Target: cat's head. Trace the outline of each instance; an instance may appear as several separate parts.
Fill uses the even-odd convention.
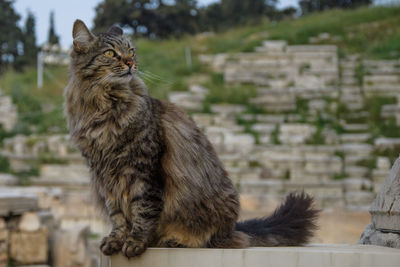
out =
[[[76,20],[73,27],[73,50],[71,54],[72,60],[72,67],[75,72],[80,74],[83,79],[95,82],[101,84],[111,84],[125,82],[129,82],[137,70],[137,65],[135,49],[128,38],[124,36],[121,27],[113,26],[105,32],[98,35],[93,34],[81,20]]]

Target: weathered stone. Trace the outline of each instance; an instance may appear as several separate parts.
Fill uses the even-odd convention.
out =
[[[82,164],[67,165],[59,164],[42,164],[40,173],[41,173],[39,178],[32,181],[33,184],[40,185],[88,185],[90,177],[89,170],[87,166]]]
[[[4,174],[0,173],[0,185],[5,186],[13,185],[17,183],[17,178],[14,176],[10,174]]]
[[[369,190],[372,186],[372,185],[371,181],[365,178],[347,178],[343,180],[343,184],[345,192],[358,191],[365,190]]]
[[[270,134],[276,129],[276,125],[274,124],[264,124],[258,123],[260,124],[254,124],[252,127],[253,130],[258,132],[261,133]]]
[[[366,191],[359,191],[357,192],[346,192],[345,195],[345,200],[347,205],[361,207],[359,206],[364,206],[367,210],[368,208],[368,206],[374,198],[374,194],[372,192]]]
[[[341,134],[340,137],[341,142],[346,143],[363,143],[367,141],[371,138],[371,134],[367,133],[362,133],[358,134]]]
[[[37,213],[35,212],[25,212],[21,217],[19,222],[18,229],[21,231],[30,232],[37,231],[39,230],[41,226],[39,217]]]
[[[20,264],[29,264],[46,263],[48,258],[48,253],[47,230],[43,228],[39,230],[31,232],[15,231],[11,231],[10,238],[10,258]]]
[[[361,236],[359,242],[359,244],[369,245],[370,244],[381,246],[396,248],[400,248],[400,234],[396,233],[388,233],[382,232],[376,229],[375,228],[372,223],[368,224]]]
[[[397,159],[389,175],[382,186],[378,195],[371,207],[370,212],[372,216],[372,223],[376,229],[382,229],[400,231],[400,159]]]
[[[281,124],[280,128],[280,132],[279,139],[281,143],[288,144],[298,144],[305,143],[306,140],[311,137],[311,136],[316,130],[315,126],[310,125],[306,124]]]
[[[385,157],[377,157],[377,161],[376,165],[377,165],[376,167],[380,170],[390,170],[391,165],[390,160],[389,158]]]
[[[4,96],[0,90],[0,125],[2,125],[5,130],[10,131],[12,130],[17,121],[18,117],[17,108],[12,102],[12,100],[10,96]]]
[[[378,195],[370,207],[371,219],[372,223],[367,227],[361,237],[359,242],[363,244],[372,244],[400,248],[400,158],[398,158],[392,168],[389,174],[379,192]]]
[[[0,218],[0,266],[4,267],[8,266],[8,250],[9,236],[9,232],[6,228],[6,224],[3,218]]]
[[[27,195],[20,194],[19,192],[11,191],[6,188],[0,188],[0,216],[7,216],[10,214],[16,215],[21,214],[27,211],[33,211],[38,209],[38,200],[36,196],[31,194]]]
[[[191,92],[196,95],[204,96],[208,94],[209,92],[210,91],[206,88],[202,86],[195,84],[194,85],[190,85],[189,90]]]
[[[374,143],[377,148],[380,149],[389,148],[395,145],[400,145],[400,138],[393,138],[379,137],[381,138],[376,138]]]
[[[204,95],[196,95],[190,92],[171,92],[173,93],[169,93],[168,97],[169,101],[186,110],[201,110],[203,107],[202,101],[204,100]]]
[[[212,105],[211,108],[212,112],[213,112],[226,115],[231,114],[236,114],[243,113],[246,109],[245,107],[240,105],[225,104],[221,104],[219,105]]]
[[[92,259],[92,254],[88,246],[88,240],[90,233],[90,229],[88,225],[82,224],[77,226],[72,229],[58,231],[55,235],[54,240],[52,251],[53,251],[53,267],[68,267],[72,266],[77,267],[91,267]]]

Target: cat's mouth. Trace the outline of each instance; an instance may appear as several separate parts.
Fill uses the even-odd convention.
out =
[[[120,75],[120,77],[124,77],[132,75],[131,71],[129,69],[127,72]]]

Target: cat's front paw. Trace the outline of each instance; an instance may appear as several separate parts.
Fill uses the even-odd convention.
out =
[[[104,237],[100,245],[100,249],[103,253],[103,254],[108,256],[118,252],[120,251],[124,243],[124,240],[123,240],[117,236],[109,235],[111,236],[108,236]]]
[[[147,248],[147,244],[144,242],[136,240],[132,237],[128,237],[123,245],[122,249],[122,253],[128,258],[129,258],[141,255],[146,249]]]

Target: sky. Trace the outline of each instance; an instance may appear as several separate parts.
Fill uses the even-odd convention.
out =
[[[46,42],[48,34],[49,22],[49,13],[53,10],[55,14],[55,28],[56,32],[60,37],[60,42],[63,47],[69,47],[72,43],[72,26],[74,21],[79,18],[84,21],[90,29],[93,25],[93,20],[95,16],[94,8],[103,0],[17,0],[13,3],[17,13],[21,15],[20,26],[23,26],[29,9],[34,15],[36,19],[36,32],[38,45],[40,45]],[[289,6],[297,6],[298,0],[279,0],[278,8],[283,8]],[[218,0],[198,0],[199,5],[207,5]]]

